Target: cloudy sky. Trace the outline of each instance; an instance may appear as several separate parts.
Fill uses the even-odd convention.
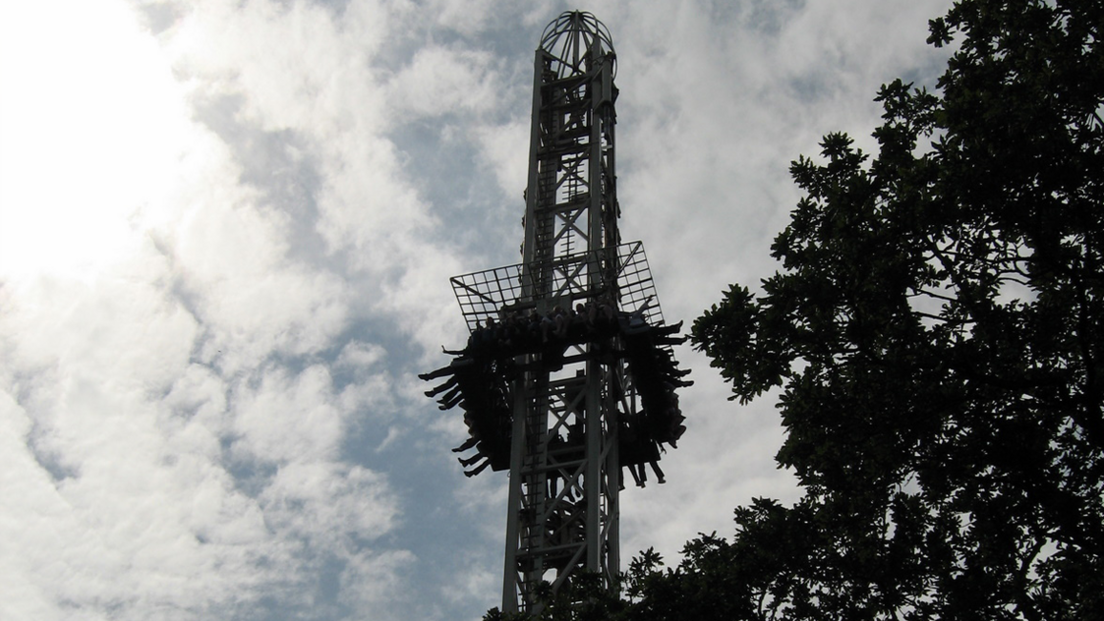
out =
[[[879,85],[898,77],[933,86],[945,56],[924,44],[927,20],[945,11],[948,0],[755,0],[594,2],[580,8],[557,1],[464,0],[40,0],[0,3],[0,578],[2,619],[267,619],[472,620],[499,603],[505,517],[505,475],[488,472],[468,480],[450,450],[466,437],[460,414],[439,412],[416,374],[447,362],[439,346],[458,347],[466,336],[447,277],[519,261],[533,52],[545,24],[569,8],[590,10],[609,27],[618,53],[618,167],[623,239],[644,240],[667,320],[692,322],[733,281],[753,286],[775,269],[767,248],[798,198],[786,169],[799,154],[816,155],[820,135],[842,129],[867,145],[880,112],[872,100]],[[684,345],[676,350],[697,383],[681,397],[690,430],[663,462],[669,482],[622,494],[622,556],[653,546],[670,558],[697,532],[732,533],[731,511],[754,496],[794,499],[793,478],[772,462],[782,435],[770,398],[740,408],[703,357]]]

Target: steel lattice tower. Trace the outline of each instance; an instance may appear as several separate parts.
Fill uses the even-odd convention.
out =
[[[523,292],[550,305],[571,308],[573,300],[601,295],[616,299],[616,262],[609,253],[618,243],[614,148],[615,57],[609,32],[592,15],[576,12],[562,15],[545,29],[535,60],[523,270]],[[617,447],[617,413],[613,399],[621,365],[604,365],[586,355],[596,344],[586,342],[572,348],[583,357],[558,373],[538,372],[519,378],[514,403],[514,443],[511,455],[509,509],[503,601],[506,610],[517,592],[523,604],[533,602],[533,588],[550,568],[557,571],[554,588],[566,579],[572,568],[583,567],[610,577],[618,572],[618,492],[620,487]],[[551,444],[561,427],[582,440],[558,449]]]
[[[609,31],[589,13],[569,11],[545,29],[535,59],[530,152],[522,264],[453,277],[451,282],[473,337],[451,364],[422,378],[453,377],[427,394],[441,396],[442,410],[461,404],[472,437],[457,452],[477,448],[476,456],[460,460],[466,467],[479,463],[469,476],[489,467],[510,472],[502,609],[532,611],[537,607],[538,585],[548,581],[554,594],[580,569],[596,573],[612,584],[619,570],[618,526],[622,468],[642,487],[647,463],[663,483],[658,464],[661,443],[674,444],[684,428],[673,386],[684,385],[669,345],[683,341],[673,336],[679,326],[665,326],[641,242],[620,244],[615,167],[615,56]]]

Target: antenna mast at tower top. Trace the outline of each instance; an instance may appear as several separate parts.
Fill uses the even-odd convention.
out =
[[[456,451],[476,451],[461,461],[470,477],[487,468],[510,471],[502,609],[537,611],[542,582],[556,594],[580,571],[594,572],[612,586],[619,571],[619,498],[623,469],[643,488],[648,465],[664,483],[658,464],[662,444],[673,446],[684,430],[675,387],[687,385],[669,347],[686,339],[677,335],[681,324],[665,326],[641,242],[620,243],[615,168],[615,57],[609,30],[589,13],[568,11],[547,26],[535,55],[523,263],[454,277],[451,281],[471,333],[468,344],[447,367],[421,376],[425,379],[450,378],[426,394],[440,396],[441,410],[461,405],[471,436]]]

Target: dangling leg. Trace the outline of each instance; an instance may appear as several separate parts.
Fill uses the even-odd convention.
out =
[[[651,460],[650,464],[657,477],[657,481],[660,485],[665,483],[664,473],[660,468],[657,460]]]
[[[476,476],[490,465],[490,460],[488,459],[471,471],[464,471],[465,476],[470,477]]]
[[[454,452],[458,452],[458,453],[466,451],[476,446],[479,440],[475,437],[470,437],[460,446],[451,450]]]

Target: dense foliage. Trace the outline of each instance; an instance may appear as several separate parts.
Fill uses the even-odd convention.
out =
[[[772,248],[783,269],[762,283],[761,294],[736,284],[694,326],[693,339],[733,385],[733,398],[745,402],[780,387],[779,407],[787,436],[776,460],[797,474],[805,495],[793,508],[763,499],[736,511],[737,531],[732,541],[707,535],[689,543],[680,566],[664,570],[655,554],[646,553],[631,565],[623,593],[628,599],[603,603],[608,618],[649,620],[770,619],[1104,619],[1104,73],[1104,2],[1097,0],[963,0],[931,25],[930,44],[958,45],[934,93],[895,81],[879,91],[885,121],[874,133],[880,149],[872,160],[840,133],[824,137],[821,162],[799,157],[790,170],[805,195]]]
[[[883,87],[884,123],[874,133],[881,150],[870,164],[845,135],[829,135],[823,142],[823,165],[801,157],[790,171],[806,195],[772,249],[785,268],[764,282],[760,298],[738,285],[695,324],[695,340],[734,385],[734,396],[745,401],[781,385],[780,409],[788,436],[776,459],[797,473],[807,497],[791,511],[761,504],[741,512],[740,545],[778,529],[799,535],[780,551],[789,558],[755,588],[765,605],[755,613],[790,618],[960,618],[1017,619],[1104,618],[1104,415],[1104,44],[1104,3],[976,0],[959,4],[931,25],[930,42],[939,46],[964,37],[933,94],[896,82]]]

